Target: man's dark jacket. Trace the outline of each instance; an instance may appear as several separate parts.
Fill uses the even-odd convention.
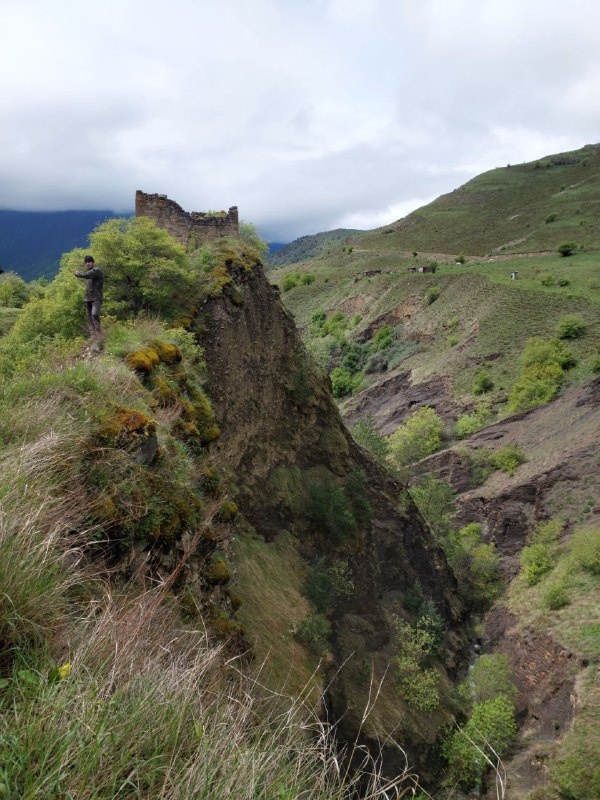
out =
[[[104,278],[102,270],[98,267],[94,266],[94,267],[84,272],[77,272],[73,273],[78,277],[84,279],[88,282],[85,289],[85,301],[103,301],[103,286]]]

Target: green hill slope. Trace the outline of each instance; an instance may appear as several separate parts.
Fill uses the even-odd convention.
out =
[[[600,145],[587,145],[579,150],[545,157],[533,162],[499,168],[483,173],[462,186],[390,225],[358,238],[355,246],[367,249],[397,249],[409,251],[480,255],[498,252],[520,253],[555,249],[563,240],[571,240],[586,247],[600,247],[600,235],[596,224],[600,210]]]

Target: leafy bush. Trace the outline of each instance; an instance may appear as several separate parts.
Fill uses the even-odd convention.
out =
[[[547,587],[543,596],[543,604],[546,609],[551,610],[557,610],[569,604],[569,595],[563,584],[554,584]]]
[[[476,703],[470,718],[463,728],[456,731],[445,743],[443,751],[448,763],[448,779],[468,790],[477,785],[489,767],[497,765],[497,758],[505,755],[516,739],[517,727],[514,717],[514,709],[511,700],[503,694],[492,699]]]
[[[545,574],[553,569],[554,565],[553,552],[553,547],[562,531],[563,525],[562,521],[558,519],[553,519],[536,526],[528,538],[530,544],[522,549],[520,558],[521,564],[521,574],[527,585],[532,586],[538,583]]]
[[[389,460],[392,466],[401,472],[410,465],[436,451],[441,443],[443,430],[443,422],[434,409],[427,407],[422,407],[409,417],[404,424],[388,437],[389,447]]]
[[[490,462],[492,466],[506,472],[512,477],[519,466],[528,460],[525,454],[515,443],[510,443],[490,454]]]
[[[547,341],[538,337],[527,340],[521,359],[521,369],[518,378],[509,395],[508,407],[512,411],[520,411],[539,406],[551,401],[558,393],[565,380],[564,370],[570,368],[574,363],[573,356],[560,341]]]
[[[439,538],[448,531],[451,519],[456,510],[455,501],[455,494],[448,483],[431,475],[409,490],[413,500],[434,534]]]
[[[482,402],[478,404],[476,408],[471,412],[467,412],[459,416],[455,424],[454,430],[454,434],[457,439],[464,439],[469,437],[477,431],[484,427],[490,422],[492,414],[489,403]]]
[[[484,394],[490,391],[494,388],[494,383],[489,373],[482,371],[478,373],[475,379],[472,390],[474,394],[479,395]]]
[[[566,257],[571,256],[577,248],[577,244],[571,241],[567,241],[562,243],[558,246],[557,251],[561,256]]]
[[[440,287],[434,286],[433,287],[429,287],[426,291],[424,295],[424,301],[426,305],[431,305],[434,301],[438,299],[441,293]]]
[[[325,616],[321,613],[316,612],[309,615],[299,622],[294,633],[295,637],[306,647],[319,655],[326,651],[329,647],[329,638],[331,631],[331,625]]]
[[[17,274],[13,272],[6,272],[0,275],[0,307],[11,308],[20,308],[28,301],[30,294],[30,288],[24,280]]]
[[[547,545],[540,543],[524,547],[521,553],[520,559],[521,565],[521,573],[527,585],[532,586],[538,583],[544,575],[552,569],[554,565],[553,559],[549,548]]]
[[[289,273],[285,275],[281,285],[284,292],[289,290],[297,286],[299,282],[299,277],[297,273]]]
[[[494,546],[483,542],[481,524],[471,523],[456,531],[448,531],[440,537],[440,543],[451,567],[457,578],[461,593],[471,608],[479,611],[484,610],[496,599],[500,590],[499,572],[500,562],[499,556]]]
[[[549,214],[548,214],[545,220],[545,224],[549,224],[553,222],[558,218],[558,214],[556,213],[551,213]]]
[[[475,661],[469,675],[469,686],[474,702],[479,703],[490,700],[502,695],[506,697],[514,703],[518,693],[507,657],[502,654],[482,654]]]
[[[399,618],[394,617],[395,641],[398,652],[395,661],[398,691],[408,705],[426,712],[434,711],[439,705],[438,676],[436,670],[427,666],[428,659],[432,656],[435,645],[435,636],[431,629],[430,621],[423,617],[413,626]]]
[[[353,375],[351,371],[345,367],[337,367],[332,370],[330,375],[332,386],[332,392],[335,398],[343,397],[356,391],[362,385],[362,375]]]
[[[385,464],[389,451],[389,445],[388,440],[377,431],[372,417],[368,416],[357,421],[354,425],[351,430],[353,437],[357,443],[369,451],[380,463]]]
[[[309,285],[314,282],[315,278],[314,274],[310,273],[306,273],[290,272],[283,277],[282,286],[283,291],[288,291],[296,286]]]
[[[560,319],[557,328],[557,337],[560,339],[576,339],[581,337],[585,334],[587,327],[585,322],[581,316],[575,315],[569,315]]]
[[[569,548],[572,558],[577,566],[586,571],[594,575],[600,575],[600,528],[582,529],[575,531],[571,539]]]
[[[393,329],[390,325],[384,325],[375,332],[371,347],[371,352],[374,353],[389,347],[392,341]]]
[[[342,487],[336,483],[328,473],[324,478],[314,482],[309,488],[309,497],[307,507],[307,517],[313,526],[321,530],[334,542],[339,542],[354,534],[357,528],[357,522],[352,512],[351,505]]]

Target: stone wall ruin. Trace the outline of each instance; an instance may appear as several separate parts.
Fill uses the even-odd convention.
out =
[[[238,210],[236,206],[230,207],[228,212],[186,212],[176,203],[163,194],[147,194],[137,189],[135,200],[135,215],[148,217],[154,220],[158,226],[164,229],[176,240],[187,248],[194,248],[205,242],[222,237],[239,237],[239,229]]]

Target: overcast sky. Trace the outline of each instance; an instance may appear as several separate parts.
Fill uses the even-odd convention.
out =
[[[187,210],[225,209],[238,204],[241,218],[256,224],[265,236],[277,242],[336,227],[371,228],[391,222],[485,170],[600,141],[600,2],[593,0],[203,0],[0,0],[0,208],[32,210],[95,209],[131,211],[136,189],[167,194]]]

